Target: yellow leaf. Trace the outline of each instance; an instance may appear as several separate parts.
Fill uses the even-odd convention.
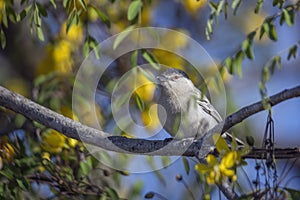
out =
[[[202,174],[204,174],[210,171],[212,169],[206,165],[202,163],[198,163],[200,164],[195,165],[195,170]]]
[[[224,138],[223,137],[222,138],[220,134],[214,134],[213,136],[213,140],[217,149],[220,154],[224,154],[230,151],[230,150]]]

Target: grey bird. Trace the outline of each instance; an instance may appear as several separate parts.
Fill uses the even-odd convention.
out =
[[[158,117],[165,130],[172,136],[178,138],[195,137],[200,138],[208,131],[223,120],[215,108],[211,104],[207,97],[201,94],[200,90],[196,88],[186,73],[180,70],[172,68],[169,68],[165,71],[156,77],[158,84],[158,94],[159,96],[157,102],[160,106],[158,106]],[[228,133],[224,133],[223,136],[227,135],[230,137]]]

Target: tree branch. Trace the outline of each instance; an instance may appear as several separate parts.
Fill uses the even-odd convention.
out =
[[[110,134],[81,124],[59,114],[32,101],[18,94],[12,92],[0,86],[0,106],[4,107],[19,113],[30,119],[38,122],[48,127],[56,130],[62,133],[68,137],[112,151],[123,153],[146,155],[173,156],[178,156],[182,155],[187,156],[198,156],[203,147],[203,138],[197,141],[192,138],[186,138],[179,140],[172,140],[168,139],[162,140],[155,140],[135,139],[118,136],[110,136]],[[227,117],[224,123],[223,121],[206,134],[205,138],[210,137],[217,130],[227,131],[227,130],[250,116],[263,110],[264,110],[262,102],[261,101],[245,107]],[[287,89],[270,97],[269,102],[272,106],[274,106],[283,101],[300,96],[300,85],[291,89]],[[201,154],[200,158],[204,158],[208,152],[205,150],[203,154]],[[254,151],[255,155],[259,153],[256,149]],[[295,155],[299,156],[299,152]],[[279,158],[285,158],[283,156]]]

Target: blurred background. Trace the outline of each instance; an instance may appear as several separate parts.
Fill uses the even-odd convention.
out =
[[[0,50],[0,85],[18,93],[75,120],[77,114],[72,112],[72,87],[76,73],[89,51],[97,52],[97,44],[131,26],[140,27],[152,26],[169,28],[187,34],[203,46],[219,68],[228,57],[235,56],[244,40],[253,31],[258,31],[253,40],[254,59],[244,58],[241,64],[242,73],[223,68],[221,75],[226,91],[226,110],[227,116],[245,106],[261,100],[262,96],[259,84],[263,77],[262,72],[265,66],[277,55],[281,56],[281,69],[276,68],[266,85],[267,94],[271,95],[300,84],[299,54],[295,57],[288,58],[290,48],[300,42],[300,30],[299,13],[295,11],[295,20],[292,26],[287,23],[280,24],[280,15],[274,18],[277,35],[276,41],[266,34],[259,38],[259,31],[267,16],[274,16],[282,10],[270,1],[264,2],[260,11],[255,13],[256,1],[241,1],[235,15],[230,0],[227,16],[222,12],[213,25],[213,34],[206,34],[207,24],[213,5],[207,0],[162,0],[144,1],[140,13],[129,20],[128,11],[131,1],[88,0],[64,1],[14,2],[0,0],[1,39],[3,45],[3,33],[5,37],[5,48]],[[116,189],[120,197],[140,199],[150,191],[157,193],[153,200],[161,194],[168,199],[193,199],[189,189],[198,200],[203,193],[203,179],[193,168],[197,161],[192,159],[184,160],[180,158],[170,165],[157,171],[145,173],[127,173],[112,169],[89,158],[84,146],[79,142],[66,138],[57,132],[29,121],[14,113],[0,107],[0,130],[2,146],[9,144],[13,150],[7,155],[2,157],[1,166],[2,170],[10,168],[16,160],[24,158],[34,159],[35,164],[24,162],[34,171],[48,175],[54,170],[47,164],[37,164],[44,160],[67,167],[67,173],[75,174],[72,166],[78,166],[81,175],[92,176],[96,184]],[[128,137],[136,137],[117,128],[111,116],[110,95],[115,85],[122,75],[133,67],[133,57],[137,66],[148,61],[140,51],[134,58],[133,51],[122,56],[113,62],[99,81],[96,98],[96,113],[102,128],[111,133]],[[276,147],[299,147],[300,135],[300,99],[296,98],[284,102],[271,109],[274,122]],[[154,109],[150,109],[153,104],[155,85],[142,73],[136,73],[137,81],[148,83],[134,92],[132,98],[133,118],[142,125],[147,125],[148,131],[157,130],[158,122]],[[236,136],[244,140],[246,136],[254,136],[256,146],[261,146],[267,120],[268,112],[264,111],[254,115],[232,129]],[[184,70],[189,74],[196,85],[202,85],[202,78],[194,75],[192,66],[185,60],[170,52],[154,49],[146,51],[159,63]],[[299,162],[281,160],[276,163],[280,186],[300,190],[299,181]],[[245,193],[251,191],[257,173],[255,160],[248,160],[248,165],[238,172],[238,182]],[[109,159],[120,159],[126,165],[138,166],[144,164],[155,169],[156,162],[160,165],[170,162],[169,158],[145,158],[142,164],[130,157],[120,158],[103,153]],[[39,196],[47,198],[59,193],[47,184],[30,184]],[[185,41],[167,34],[165,40],[171,52],[175,49],[189,50]],[[93,106],[83,102],[82,109],[86,114],[83,122],[89,125],[89,111]],[[84,164],[76,165],[77,160],[94,163],[86,169]],[[155,138],[163,139],[170,136],[162,130]],[[284,6],[298,3],[299,11],[299,0],[285,1]],[[197,57],[199,52],[189,51],[189,55]],[[206,66],[202,70],[209,74],[210,67]],[[74,9],[80,13],[77,18],[71,15],[76,15]],[[208,87],[219,87],[211,83]],[[13,15],[14,12],[19,14],[19,18]],[[212,195],[220,195],[216,190]],[[191,167],[187,170],[186,161]],[[95,170],[96,162],[100,167]],[[181,181],[177,175],[183,176]],[[206,38],[210,35],[210,41]]]

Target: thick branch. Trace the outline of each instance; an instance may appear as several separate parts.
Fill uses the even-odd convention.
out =
[[[104,149],[115,152],[136,154],[149,155],[177,156],[181,155],[190,156],[199,156],[199,150],[201,149],[203,140],[195,141],[191,138],[187,138],[179,140],[151,140],[126,138],[121,136],[111,136],[108,133],[88,127],[63,116],[34,102],[8,90],[0,86],[0,105],[21,114],[30,119],[38,122],[50,128],[57,130],[67,136],[89,144],[95,145]],[[225,121],[221,123],[211,131],[208,132],[206,136],[210,136],[214,131],[213,130],[218,129],[224,132],[233,126],[239,123],[248,117],[260,111],[264,110],[262,102],[258,102],[241,109],[235,113],[227,117]],[[300,85],[291,89],[285,90],[277,94],[270,97],[270,102],[272,106],[291,98],[300,96]]]

